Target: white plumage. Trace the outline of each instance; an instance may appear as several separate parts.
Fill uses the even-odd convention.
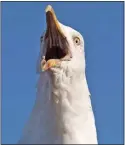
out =
[[[75,30],[58,22],[60,28],[65,36],[67,40],[69,45],[69,49],[72,55],[71,61],[62,61],[60,66],[51,68],[49,71],[41,72],[41,66],[40,68],[41,59],[39,58],[37,70],[40,74],[39,80],[37,86],[37,94],[35,103],[28,122],[25,127],[23,134],[19,142],[21,144],[48,144],[46,143],[54,144],[58,143],[59,144],[97,144],[97,136],[96,132],[95,121],[91,104],[90,95],[86,79],[85,70],[85,61],[84,44],[84,40],[81,34]],[[40,55],[44,55],[45,51],[43,51],[45,45],[43,40],[43,46]],[[48,7],[52,9],[49,5]],[[79,41],[79,43],[75,41]]]

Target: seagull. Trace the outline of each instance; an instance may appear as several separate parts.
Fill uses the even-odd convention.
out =
[[[45,10],[46,18],[46,30],[42,38],[40,54],[37,64],[37,73],[39,74],[39,78],[37,84],[37,90],[36,99],[31,113],[28,121],[25,126],[21,137],[18,143],[21,144],[98,144],[94,113],[92,108],[89,89],[88,88],[85,71],[86,65],[85,61],[84,40],[82,36],[79,32],[74,29],[59,22],[53,9],[51,5],[48,5]],[[42,72],[42,66],[46,64],[50,60],[55,60],[58,65],[53,66]]]

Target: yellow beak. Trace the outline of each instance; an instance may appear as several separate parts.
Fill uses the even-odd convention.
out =
[[[57,31],[65,38],[65,35],[63,33],[59,24],[59,21],[58,21],[54,11],[51,5],[48,5],[45,10],[46,14],[46,19],[47,27],[46,31],[45,38],[47,38],[49,34],[49,32],[52,33],[56,30]]]

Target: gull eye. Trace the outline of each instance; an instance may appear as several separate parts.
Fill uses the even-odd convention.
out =
[[[76,45],[80,45],[80,40],[77,36],[76,38],[75,36],[74,41]]]

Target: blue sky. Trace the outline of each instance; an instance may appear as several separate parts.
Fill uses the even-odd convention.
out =
[[[35,88],[37,79],[36,70],[36,63],[40,47],[40,37],[45,29],[45,15],[44,13],[46,5],[51,4],[54,8],[58,18],[62,23],[70,26],[79,31],[84,36],[85,42],[85,46],[87,69],[86,71],[89,88],[91,92],[92,103],[95,116],[99,143],[123,143],[123,2],[3,2],[2,5],[2,143],[16,143],[21,135],[21,132],[29,116],[35,100],[36,90]]]

